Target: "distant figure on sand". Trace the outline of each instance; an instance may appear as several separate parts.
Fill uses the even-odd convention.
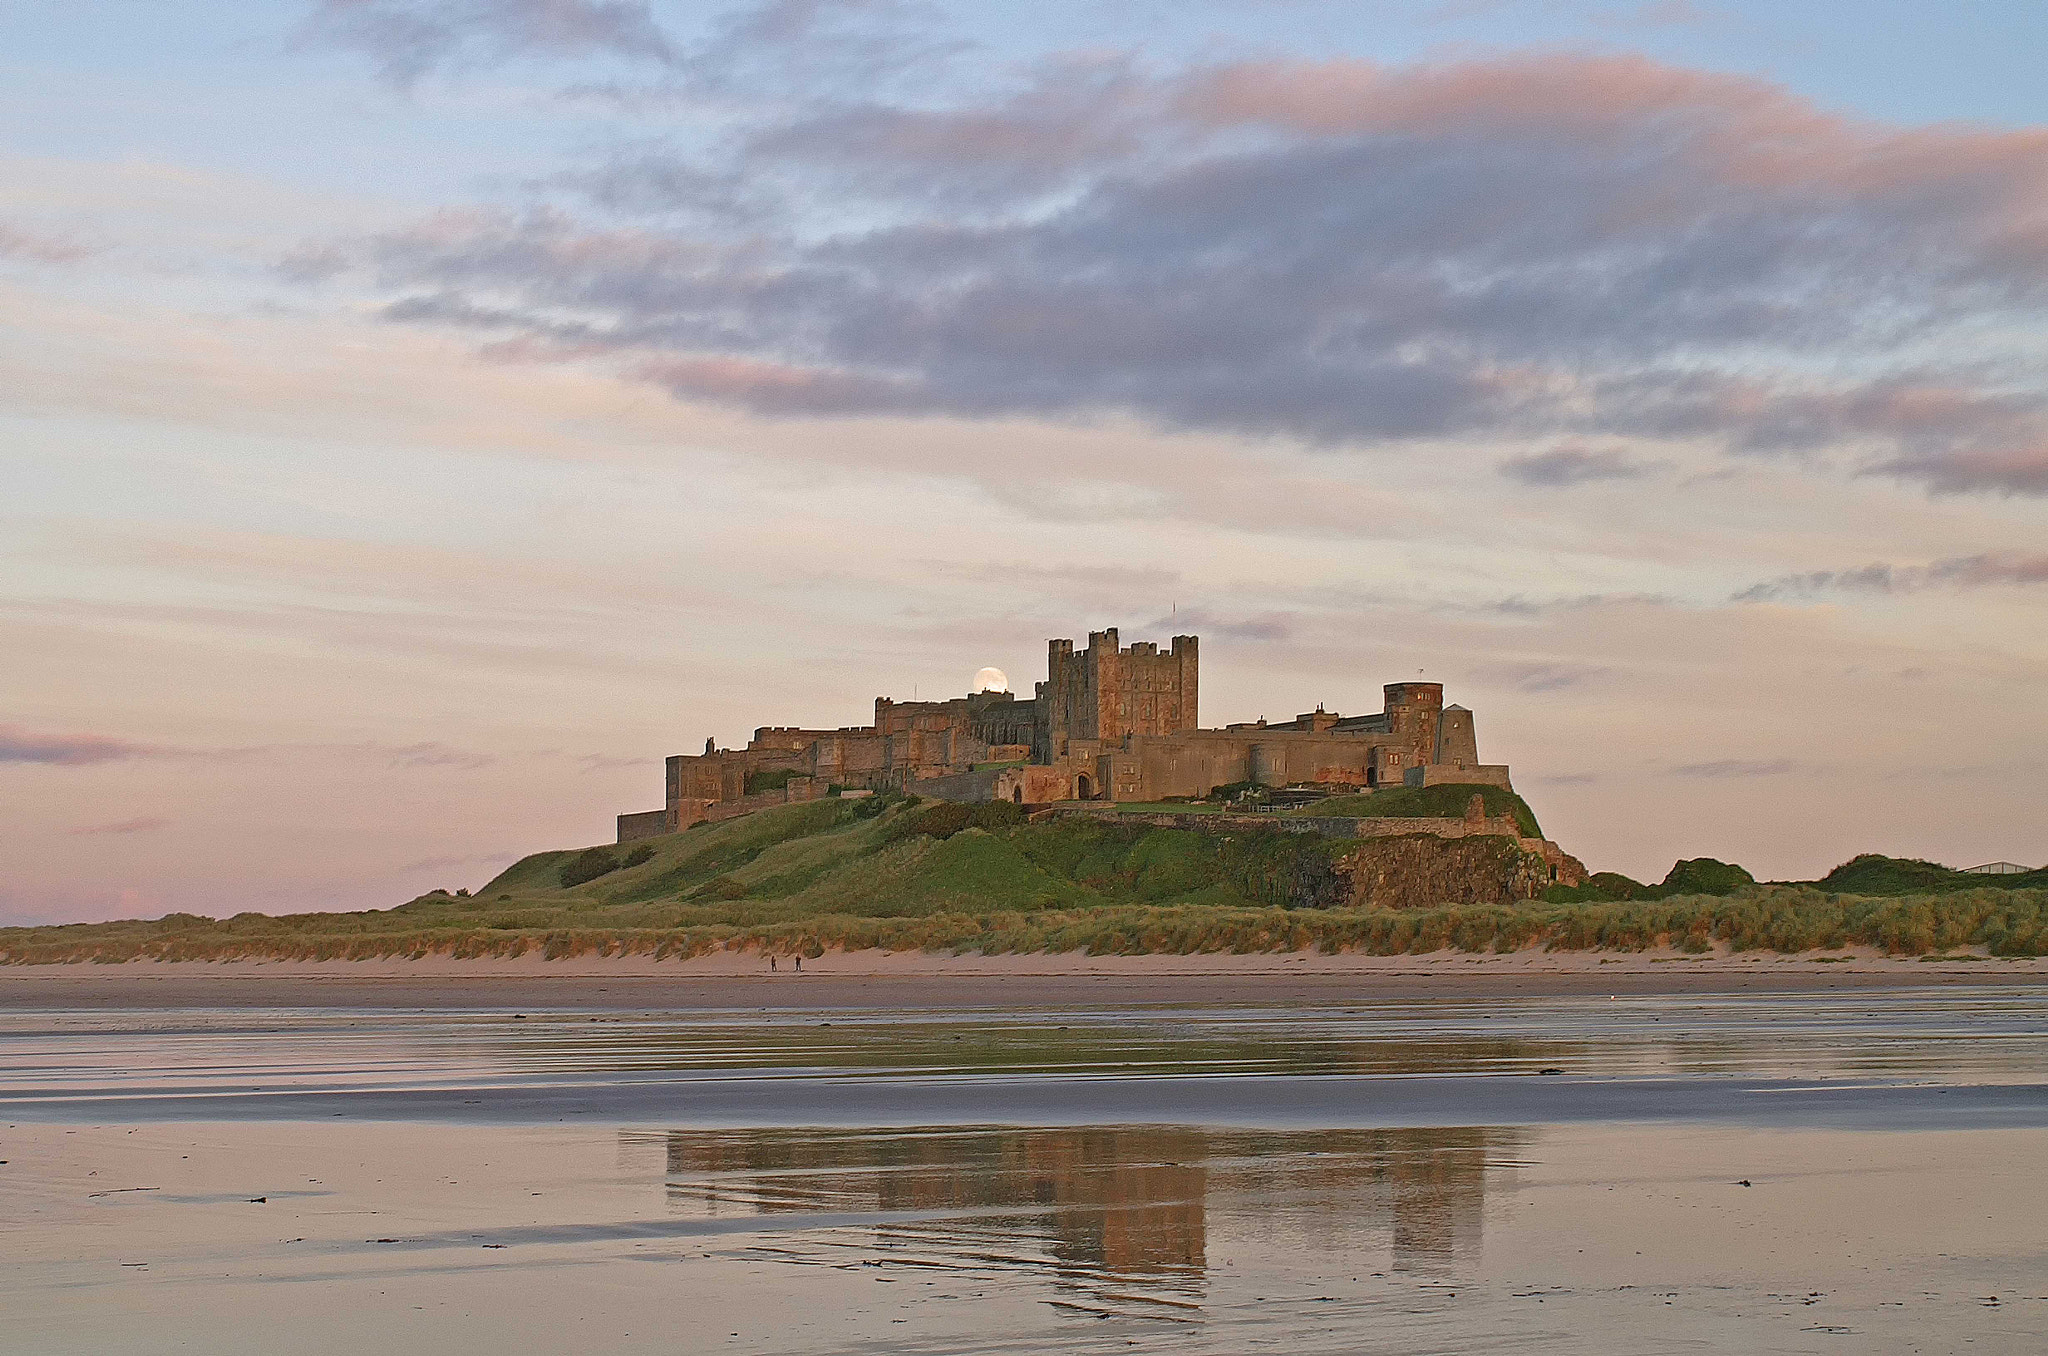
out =
[[[772,953],[770,957],[771,972],[774,972],[777,968],[777,959]]]
[[[799,974],[801,971],[801,960],[802,958],[799,954],[794,960],[795,969]]]

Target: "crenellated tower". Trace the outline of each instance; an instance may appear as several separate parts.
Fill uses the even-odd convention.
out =
[[[1090,633],[1088,647],[1077,652],[1071,639],[1054,639],[1048,643],[1048,678],[1038,689],[1039,726],[1034,739],[1034,756],[1047,763],[1066,757],[1076,741],[1101,749],[1120,746],[1128,735],[1173,735],[1195,730],[1199,723],[1198,639],[1191,635],[1175,636],[1167,652],[1146,641],[1122,648],[1116,628]]]

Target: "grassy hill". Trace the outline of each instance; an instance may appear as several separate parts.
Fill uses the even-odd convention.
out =
[[[2009,889],[2048,889],[2048,867],[2016,875],[1989,877],[1918,859],[1903,859],[1864,853],[1840,865],[1815,884],[1825,890],[1872,896],[1892,896],[1926,893],[1948,893],[1984,888],[1988,885]]]
[[[1964,888],[1906,894],[1741,883],[1726,865],[1697,858],[1672,875],[1723,889],[1652,899],[1600,899],[1416,908],[1354,907],[1336,861],[1358,841],[1288,833],[1214,834],[1076,816],[1028,825],[1014,805],[916,804],[881,797],[791,805],[634,844],[545,852],[522,859],[474,894],[436,892],[388,910],[211,919],[189,914],[98,924],[0,929],[0,961],[451,956],[606,954],[691,955],[728,946],[818,955],[827,947],[1007,951],[1251,951],[1316,947],[1392,954],[1440,949],[1511,950],[1531,943],[1571,949],[1635,949],[1667,942],[1698,951],[1716,944],[1791,950],[1864,944],[1910,955],[1973,946],[2016,956],[2048,953],[2048,889],[1999,889],[1974,876]],[[1377,796],[1356,798],[1379,815],[1388,803]],[[1904,877],[1876,872],[1878,886]]]

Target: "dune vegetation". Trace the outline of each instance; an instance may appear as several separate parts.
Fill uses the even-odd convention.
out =
[[[1651,896],[1555,898],[1514,906],[1352,907],[1337,861],[1356,841],[1293,833],[1211,834],[1087,816],[1032,823],[1007,803],[971,806],[878,797],[791,805],[634,844],[539,853],[519,861],[475,893],[436,891],[388,910],[272,916],[249,911],[218,919],[189,914],[108,923],[0,929],[0,960],[15,963],[156,959],[362,959],[380,957],[623,954],[688,957],[727,947],[816,956],[831,948],[1005,952],[1243,952],[1306,949],[1404,955],[1438,950],[1714,948],[1791,952],[1865,946],[1907,956],[1971,949],[2016,956],[2048,954],[2048,889],[2026,877],[1986,878],[1911,892],[1830,888],[1837,875],[1881,885],[1920,879],[1922,862],[1885,870],[1860,857],[1819,883],[1761,885],[1730,865],[1701,858],[1678,864],[1665,889],[1612,878]]]

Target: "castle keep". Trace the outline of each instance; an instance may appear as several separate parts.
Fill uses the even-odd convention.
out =
[[[770,805],[822,796],[832,789],[903,790],[954,801],[1005,799],[1029,805],[1102,801],[1145,802],[1206,797],[1221,786],[1312,787],[1334,792],[1451,783],[1509,786],[1508,767],[1479,764],[1472,712],[1460,706],[1445,707],[1440,683],[1388,683],[1381,712],[1346,716],[1318,708],[1288,721],[1199,726],[1199,638],[1176,635],[1165,652],[1149,642],[1122,646],[1115,628],[1090,634],[1083,650],[1063,638],[1048,643],[1047,677],[1029,700],[995,691],[930,703],[876,698],[873,724],[832,730],[761,726],[743,749],[720,749],[708,739],[702,753],[668,757],[664,808],[619,817],[619,841],[661,834]]]

